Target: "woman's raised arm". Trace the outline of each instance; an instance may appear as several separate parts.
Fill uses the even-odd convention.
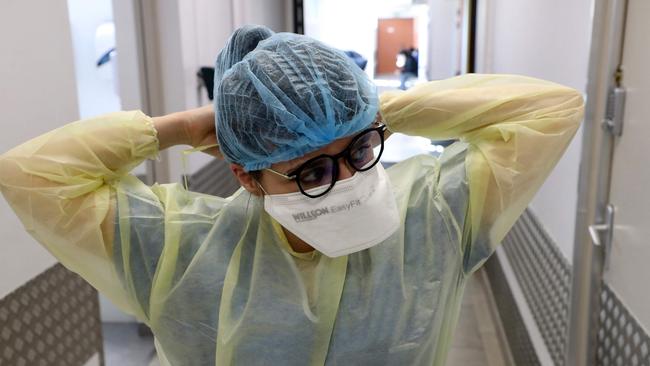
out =
[[[0,190],[20,219],[28,232],[68,268],[79,274],[126,311],[140,313],[140,309],[133,309],[129,298],[117,276],[113,260],[116,202],[115,188],[121,180],[128,179],[128,173],[145,159],[156,157],[160,149],[179,144],[209,143],[215,140],[213,107],[208,107],[152,118],[139,111],[117,112],[71,123],[26,142],[0,156]],[[149,193],[151,209],[162,213],[163,208],[153,193]]]
[[[380,100],[382,116],[390,131],[438,139],[458,139],[468,144],[465,160],[465,171],[469,189],[469,204],[466,218],[457,218],[465,222],[464,254],[466,271],[471,272],[491,254],[526,207],[560,158],[577,130],[582,119],[584,102],[581,94],[574,89],[543,80],[523,76],[469,74],[463,76],[419,85],[405,92],[390,92],[382,94]]]

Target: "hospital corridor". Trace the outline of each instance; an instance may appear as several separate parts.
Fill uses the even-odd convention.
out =
[[[650,70],[650,1],[636,0],[4,0],[0,6],[0,366],[407,365],[450,366],[650,366]]]

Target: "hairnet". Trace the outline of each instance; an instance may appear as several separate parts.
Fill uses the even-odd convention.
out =
[[[361,131],[373,121],[377,112],[378,102],[375,86],[362,71],[343,53],[309,37],[288,33],[273,33],[265,27],[249,26],[236,30],[217,59],[215,75],[215,105],[218,141],[222,152],[228,161],[240,164],[248,171],[263,169],[274,163],[293,159],[320,148],[335,140]]]

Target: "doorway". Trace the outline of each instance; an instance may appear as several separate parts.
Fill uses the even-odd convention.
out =
[[[415,30],[415,22],[413,18],[386,18],[378,20],[377,39],[377,62],[375,75],[394,74],[399,71],[396,62],[396,57],[401,51],[406,49],[417,48],[417,34]]]

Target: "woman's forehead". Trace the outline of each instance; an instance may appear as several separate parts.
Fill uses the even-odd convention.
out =
[[[340,152],[344,150],[351,142],[354,136],[348,136],[334,141],[326,146],[297,158],[287,161],[276,163],[271,165],[271,168],[285,173],[299,167],[303,163],[314,157],[324,154],[335,155]]]

